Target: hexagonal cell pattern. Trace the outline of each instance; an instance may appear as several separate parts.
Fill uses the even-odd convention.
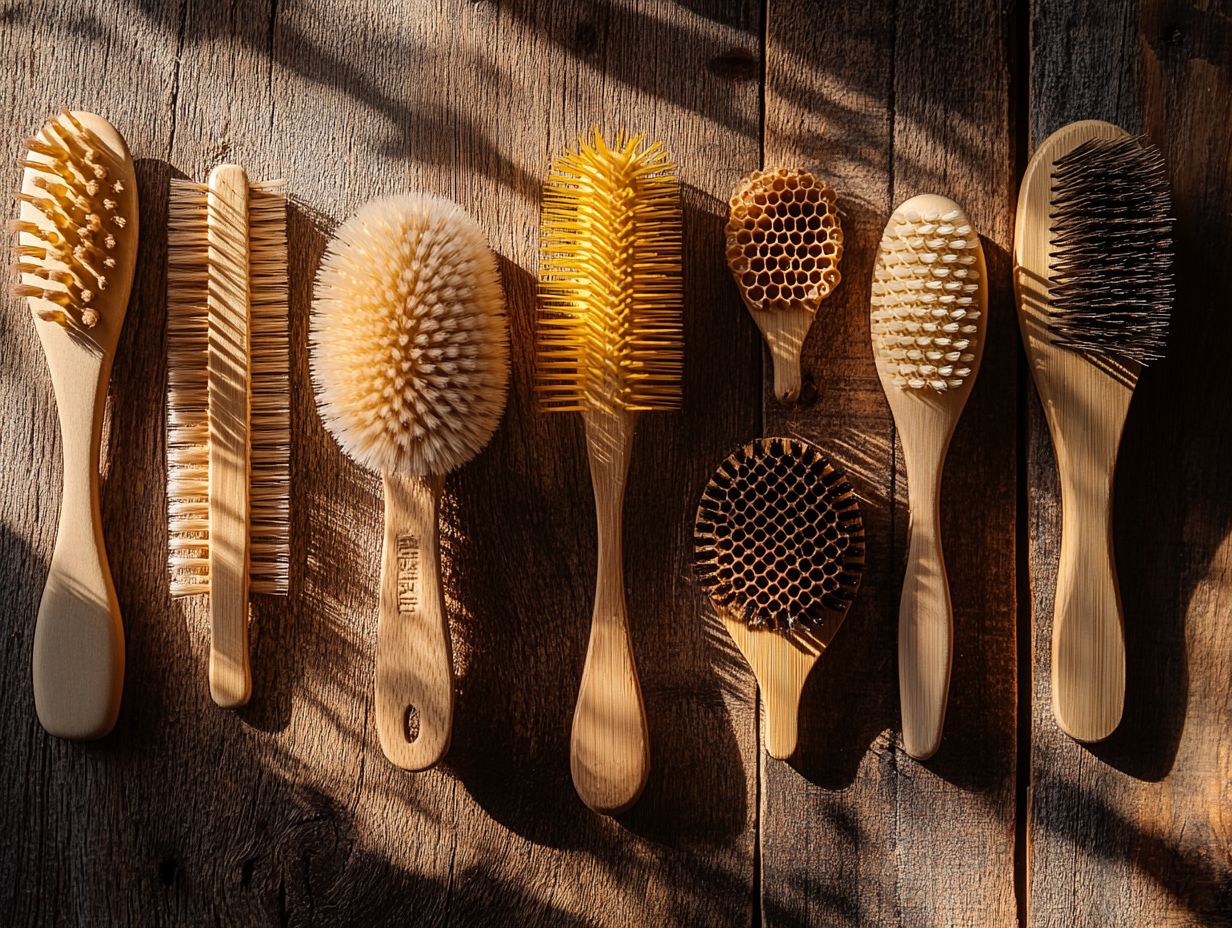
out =
[[[717,605],[737,614],[750,626],[785,633],[819,627],[829,613],[845,611],[854,597],[864,565],[864,535],[858,502],[844,474],[835,468],[815,445],[789,438],[759,439],[739,449],[721,464],[703,493],[695,523],[696,577]]]
[[[843,248],[843,234],[837,210],[835,192],[809,172],[798,169],[781,169],[769,172],[755,171],[741,181],[730,201],[729,219],[726,228],[726,259],[737,285],[748,304],[763,310],[801,306],[813,312],[841,281],[839,266]]]
[[[978,291],[981,284],[977,269],[978,238],[966,216],[959,209],[943,213],[896,212],[882,239],[872,285],[872,330],[875,347],[897,386],[909,389],[930,389],[940,392],[961,386],[971,373],[979,330]]]

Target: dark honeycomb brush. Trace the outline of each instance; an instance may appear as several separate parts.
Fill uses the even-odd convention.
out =
[[[1042,144],[1028,166],[1020,194],[1015,236],[1015,283],[1020,325],[1032,374],[1046,414],[1056,454],[1062,493],[1062,533],[1052,632],[1052,705],[1059,726],[1078,741],[1099,741],[1119,725],[1125,693],[1125,657],[1121,609],[1112,540],[1112,491],[1119,445],[1131,398],[1143,365],[1163,354],[1173,294],[1170,203],[1163,156],[1153,147],[1106,122],[1086,121],[1063,127]]]
[[[771,755],[783,760],[796,750],[798,706],[803,685],[811,669],[840,626],[856,594],[864,567],[864,535],[859,505],[849,482],[815,445],[791,438],[758,439],[738,449],[719,466],[703,493],[695,521],[696,572],[700,584],[708,592],[724,625],[752,668],[761,690],[766,713],[766,748]]]

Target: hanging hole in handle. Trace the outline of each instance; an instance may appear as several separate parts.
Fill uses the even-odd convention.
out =
[[[403,733],[407,743],[413,743],[418,739],[420,732],[420,722],[417,709],[413,706],[408,706],[405,711]]]

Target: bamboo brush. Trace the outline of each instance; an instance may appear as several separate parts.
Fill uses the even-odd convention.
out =
[[[382,477],[385,503],[375,687],[376,728],[383,752],[397,766],[420,771],[437,763],[449,748],[455,695],[448,624],[440,583],[438,510],[445,477],[484,449],[499,424],[506,404],[509,350],[504,298],[496,261],[477,223],[457,205],[443,198],[415,194],[372,201],[339,228],[328,247],[317,276],[310,332],[312,374],[321,418],[348,457]]]
[[[948,695],[953,641],[953,615],[940,535],[940,494],[942,473],[949,443],[975,381],[985,339],[987,293],[985,264],[979,238],[961,208],[945,197],[925,193],[903,203],[889,220],[882,238],[871,285],[871,332],[878,373],[903,447],[909,498],[908,559],[899,613],[898,662],[904,746],[908,754],[921,760],[932,756],[940,745]]]
[[[57,403],[63,451],[63,493],[56,542],[36,622],[32,670],[36,712],[47,732],[65,738],[97,738],[110,732],[119,712],[124,670],[124,638],[119,607],[108,564],[100,516],[98,472],[102,423],[109,378],[130,293],[138,240],[136,183],[133,163],[124,139],[106,120],[92,113],[63,111],[26,142],[19,217],[14,223],[17,282],[12,294],[26,298],[45,353]]]
[[[839,267],[843,250],[843,233],[837,209],[835,192],[811,173],[800,169],[780,169],[768,172],[755,171],[743,178],[730,200],[729,219],[726,228],[726,256],[729,267],[745,305],[761,331],[770,351],[774,370],[774,394],[783,403],[795,402],[801,390],[800,354],[819,307],[841,281]]]
[[[544,409],[582,412],[596,503],[599,544],[595,602],[588,650],[572,726],[571,771],[577,793],[592,810],[615,814],[633,805],[645,785],[650,765],[647,726],[629,632],[623,572],[622,531],[623,499],[636,412],[678,408],[681,398],[682,348],[681,216],[676,171],[660,143],[647,143],[642,136],[618,137],[612,146],[598,132],[554,161],[543,195],[537,388]]]
[[[1118,450],[1131,399],[1143,366],[1163,355],[1173,295],[1170,202],[1164,161],[1158,149],[1106,122],[1086,121],[1068,125],[1047,138],[1029,162],[1020,192],[1015,234],[1015,288],[1021,329],[1030,366],[1052,436],[1061,483],[1062,529],[1052,636],[1052,705],[1059,727],[1077,740],[1089,742],[1106,738],[1120,723],[1125,693],[1125,650],[1112,535],[1112,494]]]
[[[767,438],[745,445],[722,462],[702,494],[695,521],[696,568],[699,583],[710,595],[721,620],[749,664],[758,683],[764,709],[766,751],[773,757],[786,760],[797,751],[799,703],[809,673],[840,627],[857,592],[864,565],[864,534],[859,506],[850,484],[815,445],[789,438]]]
[[[212,171],[206,184],[172,179],[168,215],[168,498],[171,595],[209,594],[211,639],[208,673],[211,698],[222,707],[237,707],[248,702],[252,689],[249,653],[249,593],[287,595],[289,564],[289,362],[286,205],[281,181],[250,183],[242,167],[223,164]]]

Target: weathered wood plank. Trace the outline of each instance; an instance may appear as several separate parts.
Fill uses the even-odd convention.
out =
[[[864,503],[869,566],[858,601],[806,689],[801,755],[792,766],[763,761],[762,886],[766,925],[1010,925],[1014,923],[1015,719],[1015,460],[1016,334],[1007,280],[1013,176],[1010,88],[1010,17],[996,2],[971,4],[942,16],[926,5],[826,4],[776,0],[769,5],[765,155],[767,165],[799,162],[833,181],[845,213],[844,282],[819,315],[803,363],[816,384],[816,402],[793,409],[778,407],[767,387],[767,432],[796,434],[820,442],[852,476]],[[898,598],[905,560],[905,478],[887,405],[875,375],[869,332],[869,282],[881,231],[893,205],[919,192],[947,193],[964,206],[983,235],[992,281],[989,340],[978,382],[951,449],[943,489],[943,528],[954,604],[956,644],[946,733],[938,755],[921,765],[901,751],[895,656]]]
[[[1232,679],[1226,605],[1232,582],[1232,555],[1225,540],[1232,518],[1227,492],[1232,434],[1222,414],[1230,386],[1228,367],[1218,347],[1231,332],[1232,272],[1224,254],[1232,238],[1232,135],[1227,118],[1232,89],[1232,20],[1220,4],[1173,2],[1066,3],[1039,0],[1033,5],[1030,116],[1032,145],[1074,118],[1103,118],[1148,135],[1167,156],[1173,193],[1178,289],[1167,358],[1142,376],[1122,442],[1116,486],[1115,533],[1127,644],[1127,695],[1123,723],[1108,741],[1088,748],[1060,733],[1050,711],[1050,634],[1059,540],[1059,492],[1051,443],[1038,401],[1030,404],[1028,455],[1030,550],[1034,622],[1029,884],[1031,925],[1219,925],[1232,923]]]
[[[704,12],[669,4],[450,4],[186,2],[28,5],[6,11],[0,45],[7,61],[5,152],[61,102],[106,112],[126,133],[140,166],[142,265],[114,380],[103,517],[127,628],[129,663],[122,715],[114,736],[92,747],[53,742],[36,726],[27,686],[33,615],[51,545],[59,483],[54,409],[37,342],[14,302],[0,347],[5,428],[0,436],[3,601],[10,619],[0,652],[11,695],[0,721],[11,759],[0,768],[0,920],[7,924],[426,924],[750,924],[757,794],[751,689],[711,647],[706,605],[691,582],[691,512],[714,462],[759,428],[757,342],[721,267],[722,199],[758,155],[759,8],[752,1],[709,6]],[[331,226],[372,196],[411,188],[452,195],[478,217],[499,253],[510,299],[515,363],[509,415],[489,451],[447,483],[445,555],[459,666],[459,703],[453,747],[442,769],[410,776],[383,761],[370,720],[380,521],[378,482],[346,462],[315,417],[306,363],[306,318],[313,272]],[[552,154],[592,124],[658,133],[679,156],[686,189],[688,381],[683,415],[643,417],[628,494],[630,608],[653,740],[655,770],[643,801],[620,822],[592,816],[574,796],[567,769],[569,721],[582,665],[594,572],[593,506],[577,418],[539,416],[530,404],[532,310],[540,180]],[[222,159],[242,162],[254,177],[286,176],[297,205],[291,210],[295,565],[290,598],[255,605],[254,701],[238,714],[214,709],[205,690],[205,604],[169,601],[165,579],[163,210],[170,175],[200,177]]]

